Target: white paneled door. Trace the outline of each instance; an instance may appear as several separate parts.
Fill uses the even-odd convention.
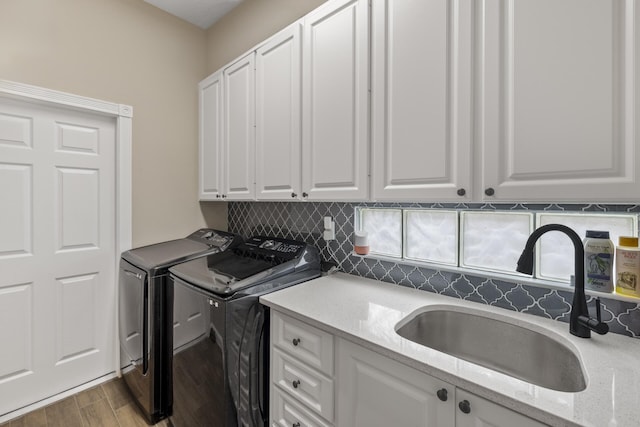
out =
[[[0,99],[0,415],[69,389],[113,371],[116,364],[114,347],[115,237],[115,164],[116,118],[8,99]]]

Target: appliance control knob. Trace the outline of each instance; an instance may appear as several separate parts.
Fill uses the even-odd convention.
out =
[[[274,248],[275,242],[272,240],[266,240],[261,246],[260,244],[260,248],[265,249],[271,249],[273,246]]]
[[[471,410],[470,404],[468,400],[464,400],[460,402],[459,403],[459,408],[463,413],[468,414],[472,411]]]

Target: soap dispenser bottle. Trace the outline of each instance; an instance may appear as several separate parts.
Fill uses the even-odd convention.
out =
[[[614,289],[612,273],[614,250],[613,242],[610,240],[608,231],[603,231],[587,230],[584,242],[584,248],[585,258],[584,262],[585,274],[585,288],[596,291],[603,292],[612,293]]]
[[[636,297],[640,297],[640,248],[638,248],[638,237],[619,236],[619,245],[616,249],[616,292],[620,294],[632,296]]]

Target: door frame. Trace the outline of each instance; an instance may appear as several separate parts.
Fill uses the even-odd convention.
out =
[[[131,248],[132,242],[132,128],[133,107],[127,105],[113,103],[26,84],[0,79],[0,98],[15,99],[39,105],[68,108],[112,118],[116,120],[115,175],[115,241],[113,259],[114,278],[118,277],[119,262],[121,253]],[[114,359],[116,363],[113,370],[120,376],[120,354],[118,334],[118,327],[117,304],[115,304],[116,309],[115,318]],[[118,302],[118,285],[114,282],[114,291],[115,301]]]

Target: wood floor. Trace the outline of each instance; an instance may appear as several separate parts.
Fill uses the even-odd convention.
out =
[[[2,427],[144,427],[148,425],[131,397],[127,388],[121,379],[117,378],[69,397],[43,408],[36,410],[18,418],[0,425]],[[169,425],[166,419],[154,425],[158,427],[165,427]]]

